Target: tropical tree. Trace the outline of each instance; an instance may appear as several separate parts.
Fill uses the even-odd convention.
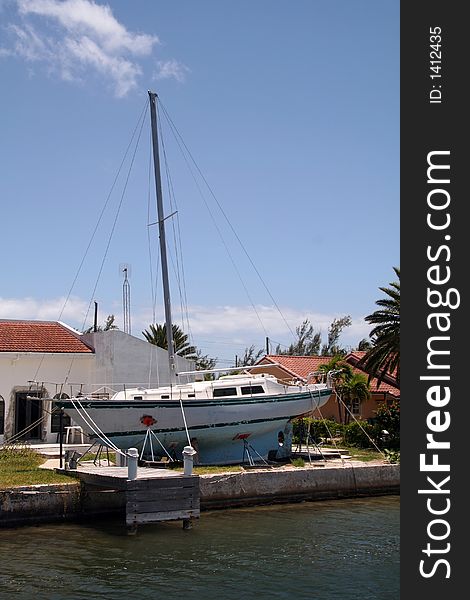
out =
[[[203,355],[199,348],[196,353],[196,370],[202,371],[214,369],[217,363],[217,358],[212,358],[207,355]],[[204,380],[214,380],[214,374],[212,373],[204,373]]]
[[[343,355],[347,354],[346,350],[338,345],[339,338],[344,328],[350,326],[352,322],[350,315],[339,318],[335,318],[330,325],[328,331],[328,340],[327,344],[323,345],[321,354],[324,356],[332,356]]]
[[[370,341],[365,338],[364,338],[359,341],[359,342],[356,349],[358,351],[367,351],[371,349],[372,347],[372,345]]]
[[[202,352],[194,346],[190,345],[189,338],[178,325],[173,324],[172,329],[175,348],[175,353],[179,356],[195,362],[196,366],[196,370],[211,370],[216,366],[217,358],[212,358],[207,355],[202,354]],[[146,340],[150,343],[167,350],[168,346],[166,331],[166,326],[163,324],[150,324],[149,329],[142,332]],[[206,374],[204,379],[211,379],[210,374]]]
[[[376,377],[379,384],[387,374],[394,374],[399,385],[400,379],[400,268],[393,267],[398,280],[389,283],[389,287],[381,287],[380,290],[388,296],[375,302],[381,308],[364,318],[369,323],[375,325],[370,334],[372,342],[372,347],[361,361],[361,365],[369,374],[369,379]]]
[[[328,329],[328,342],[322,346],[322,335],[320,331],[315,331],[308,318],[306,319],[295,329],[297,340],[286,349],[282,350],[279,344],[276,348],[276,354],[286,355],[310,356],[314,355],[333,356],[339,354],[346,355],[346,350],[338,345],[338,340],[344,328],[351,325],[351,317],[348,315],[334,319]]]
[[[174,350],[176,354],[189,360],[197,361],[197,350],[195,346],[190,345],[189,338],[178,325],[173,324],[172,329],[174,344]],[[150,343],[164,349],[168,350],[168,344],[165,324],[149,324],[149,329],[142,332],[146,340]]]
[[[217,358],[212,358],[207,355],[203,355],[200,349],[196,350],[196,368],[199,370],[210,370],[214,369],[217,363]]]
[[[105,323],[102,325],[97,326],[96,331],[106,331],[116,329],[118,329],[118,326],[114,324],[115,319],[115,315],[112,314],[107,316]],[[94,326],[91,326],[83,332],[85,334],[94,332],[95,330]]]
[[[340,390],[347,380],[352,378],[354,373],[351,365],[344,360],[342,355],[335,355],[328,362],[319,366],[319,371],[326,375],[331,372],[335,372],[333,376],[333,380],[334,388]],[[340,395],[335,393],[338,410],[339,422],[344,423],[343,412],[343,406],[341,400]]]
[[[319,354],[321,345],[321,333],[314,331],[313,327],[308,319],[305,319],[296,329],[297,340],[286,349],[288,350],[281,350],[279,344],[276,349],[276,354],[293,355],[314,355]]]
[[[250,347],[246,347],[244,353],[243,357],[237,360],[236,366],[239,367],[251,366],[255,364],[258,360],[264,353],[264,349],[255,350],[255,345],[251,345]]]
[[[360,373],[355,372],[351,377],[345,377],[342,383],[336,388],[337,394],[339,394],[348,409],[345,413],[345,424],[349,423],[350,418],[353,413],[353,406],[356,400],[359,404],[366,400],[370,397],[370,392],[367,377]]]

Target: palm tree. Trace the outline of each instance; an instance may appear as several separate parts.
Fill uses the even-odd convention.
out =
[[[360,373],[353,373],[351,377],[345,378],[343,382],[337,387],[337,391],[340,396],[349,410],[345,415],[345,423],[349,423],[351,412],[353,415],[353,404],[356,399],[359,403],[359,404],[370,397],[369,385],[366,377]]]
[[[173,324],[172,329],[175,349],[175,353],[187,359],[196,361],[198,357],[197,350],[195,346],[190,345],[188,335],[184,333],[178,325]],[[168,348],[168,344],[166,332],[166,326],[161,324],[149,325],[149,329],[142,332],[146,340],[150,343],[167,350]]]
[[[335,393],[338,409],[338,414],[340,422],[343,422],[343,415],[341,399],[336,392],[337,389],[341,389],[345,382],[353,377],[353,370],[350,364],[345,361],[342,355],[335,355],[328,362],[319,366],[319,370],[325,374],[325,375],[332,371],[341,371],[333,376],[333,380],[335,389]]]
[[[359,341],[359,342],[356,349],[358,351],[367,351],[371,349],[372,347],[372,345],[370,341],[365,338],[364,338]]]
[[[376,304],[382,308],[364,318],[367,322],[376,325],[370,334],[372,341],[372,347],[361,361],[361,365],[369,374],[369,380],[376,376],[379,384],[387,374],[394,374],[399,385],[400,379],[400,268],[393,267],[399,281],[389,283],[389,287],[381,287],[380,290],[387,294],[388,298],[377,300]]]

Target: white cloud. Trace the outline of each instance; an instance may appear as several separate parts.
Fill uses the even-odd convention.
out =
[[[82,35],[93,37],[106,52],[114,53],[126,50],[133,54],[142,55],[147,55],[151,53],[154,44],[158,42],[158,37],[145,34],[135,34],[130,32],[120,23],[115,19],[109,6],[96,4],[93,0],[18,0],[18,6],[20,14],[25,15],[33,14],[54,19],[60,23],[72,37],[78,37]]]
[[[7,319],[55,320],[59,320],[77,325],[81,325],[89,305],[83,300],[79,298],[69,298],[64,309],[65,298],[61,297],[47,300],[39,300],[31,297],[23,298],[4,298],[0,297],[0,318]]]
[[[19,23],[11,23],[8,29],[13,39],[12,48],[4,47],[1,51],[2,56],[14,55],[31,63],[40,63],[46,66],[48,72],[58,74],[64,81],[82,80],[92,72],[106,78],[112,84],[116,96],[121,97],[136,87],[143,68],[138,59],[150,56],[159,39],[156,35],[131,32],[115,18],[109,6],[98,4],[91,0],[17,0]],[[173,75],[177,80],[180,76],[176,67]]]
[[[251,306],[191,306],[189,312],[190,332],[194,342],[204,353],[211,356],[226,357],[236,353],[253,344],[257,347],[262,347],[266,336],[270,338],[273,352],[278,342],[286,346],[295,341],[289,329],[294,330],[304,319],[308,318],[316,331],[320,329],[325,343],[329,325],[338,314],[324,314],[283,307],[282,312],[290,327],[288,327],[276,308],[272,306],[257,306],[258,317]],[[79,330],[92,325],[93,314],[90,310],[85,326],[83,321],[88,308],[88,302],[80,298],[73,297],[68,300],[64,308],[65,297],[46,300],[38,300],[30,297],[20,299],[0,297],[0,318],[50,320],[59,320]],[[356,346],[362,338],[368,338],[370,327],[362,317],[354,317],[350,327],[345,329],[340,338],[340,343],[347,348]],[[132,334],[137,337],[143,337],[141,333],[153,322],[152,311],[143,310],[132,315]],[[115,314],[118,327],[122,328],[121,307],[117,305],[111,308],[101,306],[100,315]],[[172,319],[188,332],[187,322],[175,310]],[[157,323],[164,323],[164,313],[160,310],[156,316]],[[100,324],[105,320],[100,318]]]
[[[157,71],[154,75],[154,79],[158,80],[165,79],[173,78],[181,83],[185,80],[187,71],[188,73],[190,69],[183,64],[173,59],[166,61],[157,61]]]
[[[282,307],[283,318],[274,306],[256,306],[256,312],[249,306],[194,306],[189,308],[188,318],[192,334],[197,342],[198,338],[229,341],[235,345],[250,345],[257,340],[265,337],[276,338],[282,343],[288,344],[294,341],[291,331],[295,333],[295,328],[308,318],[312,324],[315,331],[319,330],[322,334],[326,343],[328,327],[334,319],[345,315],[315,313],[304,310]],[[363,317],[354,317],[351,326],[345,329],[340,338],[340,342],[346,346],[355,346],[363,338],[367,338],[371,327],[365,322]],[[146,328],[154,320],[150,311],[133,316],[133,325],[139,332]],[[186,331],[187,328],[179,313],[174,312],[173,317]],[[161,313],[157,315],[157,322],[164,322],[164,317]]]

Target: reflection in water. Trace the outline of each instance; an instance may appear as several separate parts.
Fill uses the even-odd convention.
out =
[[[0,598],[51,600],[108,599],[131,599],[240,600],[289,599],[302,600],[396,600],[399,596],[399,496],[306,503],[224,511],[204,512],[191,530],[185,532],[179,522],[141,526],[136,536],[127,536],[123,522],[110,521],[90,524],[54,524],[0,531]]]

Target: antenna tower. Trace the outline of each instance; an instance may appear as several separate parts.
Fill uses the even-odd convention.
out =
[[[123,310],[124,332],[131,335],[131,327],[130,304],[130,284],[129,280],[130,270],[130,265],[122,265],[121,270],[123,274],[124,279],[123,284]]]

